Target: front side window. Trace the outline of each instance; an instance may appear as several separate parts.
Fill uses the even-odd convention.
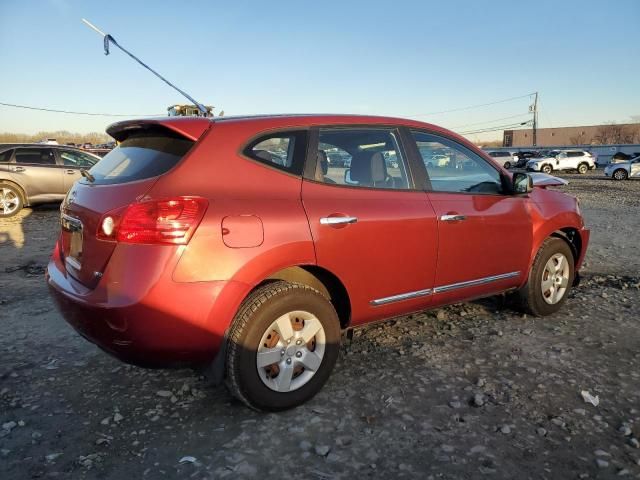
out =
[[[69,167],[84,168],[89,168],[93,166],[96,162],[94,158],[84,152],[80,152],[72,150],[60,150],[60,156],[64,165]]]
[[[10,160],[13,152],[13,150],[5,150],[7,151],[0,152],[0,163],[7,162]]]
[[[432,190],[438,192],[482,193],[493,194],[502,193],[502,184],[499,172],[491,166],[481,157],[465,147],[451,140],[440,136],[413,130],[412,135],[416,143],[430,179]]]
[[[49,148],[20,148],[16,150],[15,158],[15,162],[19,164],[44,165],[56,165],[55,157],[53,151]]]
[[[244,151],[245,155],[260,162],[297,175],[301,174],[303,169],[306,146],[306,131],[295,131],[293,132],[281,132],[269,134],[259,138],[251,143]]]
[[[396,130],[388,128],[321,128],[319,132],[316,170],[314,179],[322,183],[359,187],[390,189],[408,189],[409,185],[406,162],[400,151]]]

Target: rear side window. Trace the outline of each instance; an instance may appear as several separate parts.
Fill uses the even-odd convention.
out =
[[[53,151],[49,148],[20,148],[16,150],[15,158],[15,162],[19,164],[44,165],[56,165],[55,157]]]
[[[306,131],[290,131],[284,132],[273,133],[260,137],[249,144],[243,151],[244,155],[254,160],[296,175],[301,175],[303,169],[306,150]]]
[[[160,129],[141,130],[133,132],[113,150],[91,168],[90,172],[95,179],[94,184],[114,184],[125,183],[154,177],[164,174],[176,165],[182,159],[195,143],[168,130]]]

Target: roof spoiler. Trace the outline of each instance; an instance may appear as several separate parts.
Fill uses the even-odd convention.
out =
[[[126,138],[128,131],[143,129],[158,126],[164,127],[195,142],[214,124],[210,119],[199,117],[168,117],[166,118],[134,120],[130,120],[113,123],[107,127],[106,132],[115,139],[119,141]]]

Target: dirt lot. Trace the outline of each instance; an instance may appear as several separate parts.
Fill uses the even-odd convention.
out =
[[[357,332],[352,345],[344,347],[333,377],[313,401],[291,412],[265,415],[252,412],[232,399],[223,387],[212,387],[191,370],[155,371],[126,366],[103,353],[73,332],[53,309],[42,275],[57,229],[57,206],[24,211],[19,218],[0,223],[0,479],[55,478],[289,478],[607,478],[622,475],[640,479],[640,214],[640,182],[613,182],[599,178],[600,171],[585,176],[565,175],[572,183],[563,189],[579,197],[593,236],[582,281],[560,313],[544,320],[520,315],[495,298],[403,318]],[[600,397],[597,407],[582,401],[581,389]]]

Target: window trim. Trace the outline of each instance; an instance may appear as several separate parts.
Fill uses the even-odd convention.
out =
[[[380,191],[381,192],[413,192],[422,190],[415,181],[414,168],[411,161],[409,153],[405,145],[406,141],[403,134],[403,126],[399,125],[385,124],[330,124],[326,125],[314,125],[310,130],[303,180],[330,187]],[[399,150],[405,162],[408,188],[403,189],[385,188],[320,182],[315,179],[315,173],[317,161],[317,154],[319,143],[319,129],[346,130],[368,129],[379,130],[387,130],[395,133]]]
[[[259,132],[254,135],[239,148],[238,155],[242,158],[285,174],[299,178],[303,176],[306,166],[306,160],[308,151],[309,139],[309,133],[310,127],[288,127],[265,130]],[[292,136],[297,134],[302,136],[303,146],[294,145],[294,158],[291,167],[282,166],[275,163],[267,161],[258,157],[251,155],[251,149],[260,142],[279,135],[285,136],[288,132]],[[296,151],[299,147],[302,151]],[[295,140],[297,145],[298,139]]]
[[[509,186],[508,176],[490,160],[488,160],[482,155],[455,139],[445,134],[425,129],[417,128],[407,128],[409,137],[417,155],[418,167],[423,171],[427,181],[424,190],[429,193],[438,194],[480,195],[487,196],[509,197],[514,195]],[[498,173],[503,191],[501,193],[483,192],[438,191],[433,189],[427,168],[417,146],[417,142],[413,135],[414,132],[421,133],[441,138],[452,143],[464,153],[469,152],[479,158]]]

